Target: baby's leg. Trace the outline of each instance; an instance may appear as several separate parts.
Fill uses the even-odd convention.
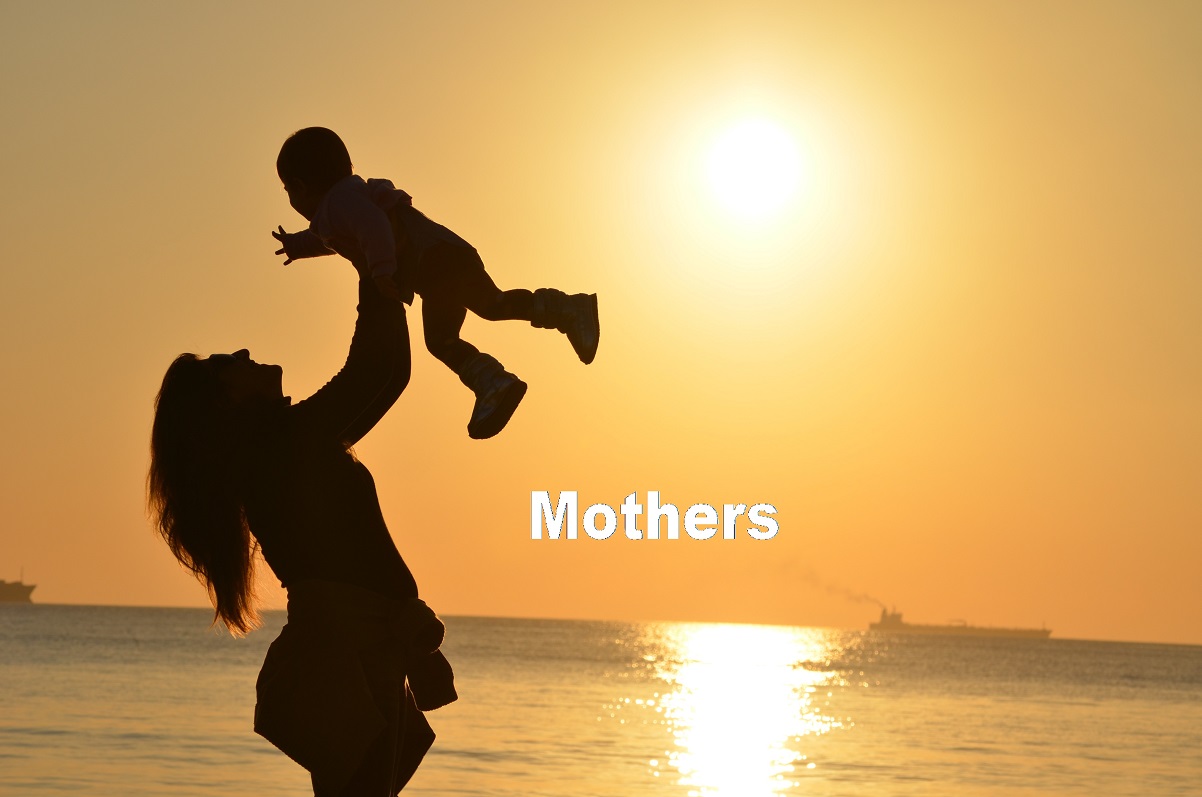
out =
[[[478,316],[490,321],[519,319],[531,320],[533,292],[522,289],[501,291],[486,271],[478,254],[474,249],[448,245],[439,245],[427,252],[422,259],[422,282],[419,291],[425,300],[432,295],[447,303],[472,310]]]
[[[466,362],[479,353],[475,347],[460,338],[460,332],[466,316],[464,306],[441,297],[434,297],[427,295],[423,297],[422,308],[423,329],[426,346],[429,352],[458,374]]]
[[[453,290],[458,300],[467,308],[483,319],[491,321],[508,320],[531,320],[533,292],[523,289],[500,290],[481,264],[475,267],[467,267],[460,270],[455,276],[453,283]]]
[[[527,320],[535,327],[555,329],[565,334],[582,362],[591,363],[595,356],[599,340],[599,321],[596,294],[581,294],[569,295],[556,289],[544,288],[532,292],[524,289],[500,290],[486,271],[477,253],[472,249],[443,247],[431,261],[432,270],[437,276],[428,290],[472,311],[485,320]]]
[[[517,319],[529,321],[535,327],[555,329],[566,334],[581,361],[589,364],[594,359],[599,341],[599,323],[596,296],[583,294],[569,295],[555,289],[544,288],[533,292],[523,289],[500,291],[482,266],[460,271],[455,282],[457,294],[465,306],[484,319],[492,321]]]
[[[428,292],[423,298],[423,329],[428,350],[457,374],[461,380],[477,396],[468,426],[469,436],[476,439],[486,439],[499,433],[509,421],[526,392],[527,385],[503,367],[495,358],[478,350],[459,336],[467,312],[461,304],[438,292]]]

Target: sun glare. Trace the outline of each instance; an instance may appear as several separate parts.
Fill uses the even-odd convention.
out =
[[[801,176],[801,162],[796,143],[789,133],[773,122],[763,119],[748,119],[729,127],[718,136],[710,149],[707,166],[710,187],[720,205],[734,216],[751,222],[770,218],[783,209],[797,193]]]
[[[826,634],[778,627],[721,625],[679,625],[672,629],[676,649],[661,675],[673,688],[659,699],[665,721],[672,732],[675,747],[666,751],[668,764],[679,772],[680,784],[699,797],[770,797],[797,792],[799,773],[816,768],[801,751],[812,739],[842,727],[842,722],[828,714],[819,691],[837,676],[834,672],[820,672],[797,665],[802,661],[826,660],[832,651]]]

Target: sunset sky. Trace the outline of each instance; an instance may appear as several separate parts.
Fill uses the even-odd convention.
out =
[[[391,178],[424,211],[474,244],[500,286],[598,292],[603,333],[596,362],[584,367],[558,333],[469,317],[464,334],[531,385],[509,428],[489,442],[466,437],[473,396],[423,349],[419,301],[411,311],[415,376],[397,406],[356,450],[375,476],[387,521],[427,600],[441,614],[722,621],[865,628],[885,601],[916,621],[1050,627],[1056,637],[1202,643],[1202,5],[1193,2],[581,3],[121,3],[5,2],[0,18],[4,126],[0,129],[0,364],[7,387],[0,396],[0,578],[37,583],[36,602],[204,606],[205,592],[179,568],[146,519],[144,490],[153,397],[173,356],[249,348],[254,359],[283,365],[285,393],[301,400],[341,367],[355,318],[355,273],[337,257],[281,265],[270,230],[303,228],[273,172],[279,144],[298,127],[326,125],[344,137],[360,176]],[[530,491],[578,490],[582,507],[655,491],[682,510],[695,503],[773,503],[781,529],[773,540],[530,540]],[[264,567],[264,605],[282,607],[282,594]]]

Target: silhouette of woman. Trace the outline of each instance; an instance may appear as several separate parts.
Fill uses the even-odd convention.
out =
[[[180,562],[207,587],[218,617],[237,635],[257,626],[252,586],[257,549],[288,592],[288,622],[270,648],[258,679],[255,729],[311,772],[316,797],[396,795],[410,778],[435,737],[422,713],[455,700],[451,669],[439,650],[445,627],[418,597],[418,588],[385,526],[373,479],[351,450],[396,401],[410,379],[410,346],[403,305],[387,300],[361,273],[356,326],[345,365],[324,387],[296,405],[281,393],[281,367],[253,362],[246,350],[206,357],[183,353],[169,366],[156,401],[148,485],[150,509],[158,530]]]

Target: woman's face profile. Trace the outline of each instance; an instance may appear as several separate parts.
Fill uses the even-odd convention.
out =
[[[214,354],[206,359],[217,369],[218,379],[227,397],[235,407],[250,402],[282,399],[282,368],[277,365],[257,363],[250,358],[248,350],[243,349],[231,354]]]

